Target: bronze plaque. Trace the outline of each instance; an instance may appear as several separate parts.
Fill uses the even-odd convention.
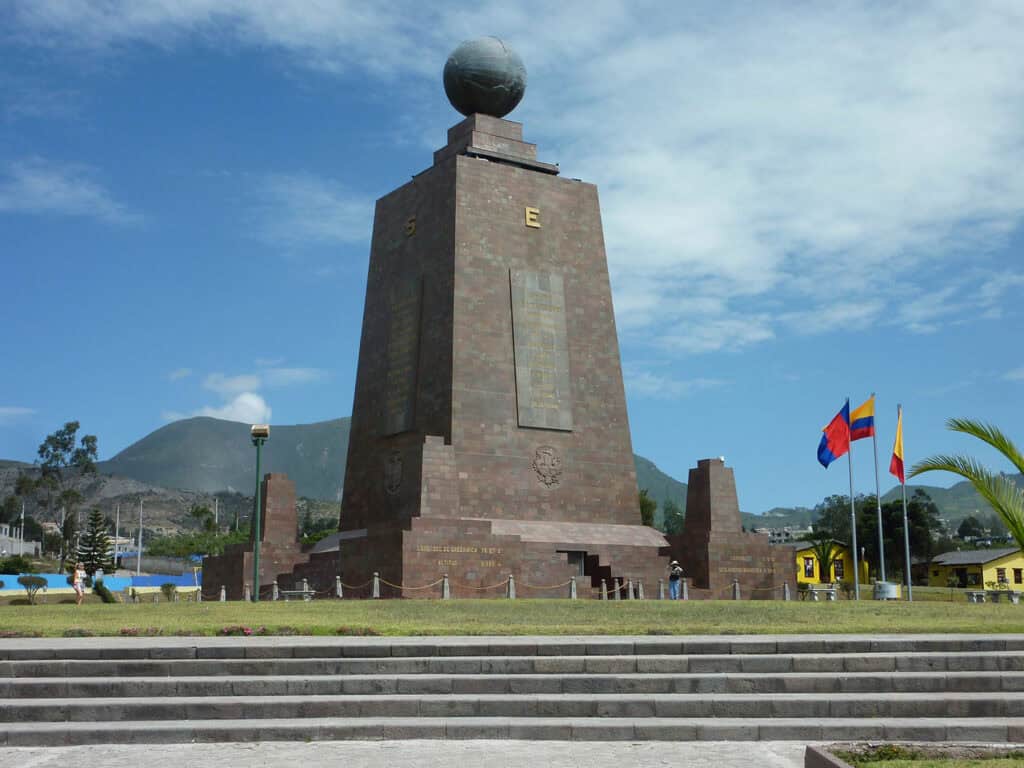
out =
[[[389,327],[387,349],[387,373],[385,385],[383,415],[383,435],[393,435],[414,429],[415,405],[419,350],[422,292],[421,279],[415,278],[396,285],[389,293]]]
[[[563,278],[560,274],[517,270],[510,270],[510,278],[518,421],[520,427],[571,431],[573,426]]]

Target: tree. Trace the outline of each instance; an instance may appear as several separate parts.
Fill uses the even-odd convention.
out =
[[[38,591],[46,586],[47,582],[46,578],[39,576],[25,575],[19,577],[17,580],[26,590],[30,604],[36,605],[36,595]]]
[[[212,533],[216,531],[216,524],[214,518],[213,511],[204,505],[193,505],[189,513],[191,517],[199,522],[203,531]]]
[[[673,499],[670,498],[665,500],[663,507],[664,515],[664,523],[665,533],[670,535],[682,533],[685,520],[685,515],[682,509]]]
[[[89,516],[86,530],[80,540],[77,552],[78,561],[82,563],[87,574],[91,576],[98,570],[103,570],[108,572],[113,570],[113,563],[111,555],[111,542],[107,532],[107,523],[99,509],[93,509]]]
[[[931,471],[946,471],[960,476],[969,481],[977,492],[987,501],[1002,520],[1021,548],[1024,548],[1024,490],[1018,488],[1012,478],[1005,475],[992,473],[971,457],[960,455],[936,455],[917,463],[910,472],[910,478]],[[995,426],[974,420],[953,418],[947,421],[947,429],[975,437],[996,449],[1014,465],[1018,472],[1024,473],[1024,457],[1011,440]]]
[[[82,495],[71,486],[75,474],[92,474],[96,472],[97,448],[97,438],[93,435],[84,435],[78,442],[77,435],[80,425],[77,421],[66,422],[63,428],[47,436],[37,450],[40,475],[34,486],[46,494],[48,510],[52,512],[52,504],[55,497],[65,511],[64,522],[73,517],[74,508],[82,501]],[[65,531],[60,567],[64,570],[68,552],[69,539]]]
[[[653,526],[654,522],[654,515],[657,508],[657,503],[655,499],[650,498],[646,489],[639,490],[639,502],[642,524],[648,526]]]
[[[818,577],[819,583],[831,583],[831,578],[835,552],[834,548],[835,540],[828,531],[816,529],[810,534],[804,536],[802,540],[809,543],[818,563],[819,571]]]
[[[28,574],[33,572],[33,565],[29,558],[21,555],[16,555],[0,559],[0,574],[9,574],[13,575],[20,574]]]
[[[957,535],[960,539],[977,538],[984,535],[985,530],[980,521],[972,515],[964,519],[960,524],[957,530]]]

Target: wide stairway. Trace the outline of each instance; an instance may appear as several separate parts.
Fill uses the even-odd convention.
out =
[[[741,740],[876,740],[1024,742],[1024,636],[819,636],[508,638],[97,638],[0,641],[0,746],[51,746],[72,744],[355,739]]]

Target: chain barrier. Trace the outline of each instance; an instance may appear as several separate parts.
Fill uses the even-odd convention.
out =
[[[405,586],[391,583],[384,579],[380,579],[380,582],[385,585],[402,590],[414,591],[432,588],[435,587],[443,582],[443,576],[432,583],[420,586]]]
[[[451,586],[454,587],[479,591],[484,591],[497,588],[503,588],[508,586],[508,579],[505,580],[493,585],[482,587],[477,587],[470,585],[465,585],[454,582],[450,582]]]
[[[522,581],[516,585],[520,588],[539,590],[546,590],[563,588],[571,584],[572,579],[556,585],[544,586],[537,585],[537,586],[527,584]]]

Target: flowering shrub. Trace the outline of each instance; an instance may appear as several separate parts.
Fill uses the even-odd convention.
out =
[[[119,635],[124,636],[132,636],[130,637],[138,636],[140,630],[136,627],[122,627],[119,631]]]
[[[267,631],[265,626],[261,626],[253,628],[243,625],[230,625],[222,628],[219,634],[227,636],[244,635],[242,636],[261,635],[266,635]]]

